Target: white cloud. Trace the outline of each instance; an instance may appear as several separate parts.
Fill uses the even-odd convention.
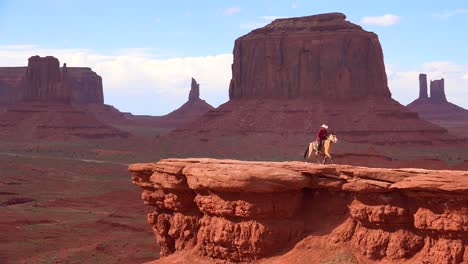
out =
[[[228,89],[231,76],[231,66],[233,59],[232,54],[222,54],[211,56],[166,58],[161,58],[158,54],[146,49],[128,49],[112,54],[102,54],[95,51],[84,49],[44,49],[30,45],[24,46],[0,46],[0,66],[25,66],[29,57],[35,55],[46,56],[50,55],[58,58],[61,63],[66,63],[70,67],[90,67],[103,78],[104,91],[107,104],[112,104],[121,110],[120,105],[125,105],[124,111],[130,111],[142,114],[164,114],[174,110],[186,101],[190,87],[190,80],[192,76],[200,83],[201,97],[216,106],[228,100]],[[146,102],[147,106],[144,110],[140,104]]]
[[[419,93],[419,74],[423,73],[427,74],[428,88],[430,84],[430,80],[445,78],[445,92],[448,100],[451,102],[468,109],[468,64],[459,64],[449,61],[433,61],[431,62],[424,63],[415,69],[407,70],[401,70],[393,65],[386,65],[389,85],[393,98],[406,105],[418,97]]]
[[[461,9],[449,10],[447,10],[439,13],[433,14],[434,17],[442,19],[447,19],[453,16],[460,14],[468,14],[468,9],[463,9],[459,8]]]
[[[389,26],[397,24],[400,20],[400,17],[396,15],[390,14],[386,14],[382,16],[367,16],[362,18],[360,22],[360,23],[370,25],[385,26]]]
[[[241,9],[238,7],[230,7],[228,8],[227,8],[223,10],[222,11],[222,15],[229,16],[231,16],[235,14],[240,12]]]
[[[291,8],[295,9],[299,7],[299,5],[298,4],[294,2],[294,3],[291,4]]]

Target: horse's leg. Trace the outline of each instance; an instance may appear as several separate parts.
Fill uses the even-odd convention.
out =
[[[309,162],[312,154],[313,152],[313,143],[309,143],[308,153],[306,162]]]

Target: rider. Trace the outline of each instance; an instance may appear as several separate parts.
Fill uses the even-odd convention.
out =
[[[320,127],[320,128],[317,134],[317,139],[318,145],[316,151],[317,156],[322,147],[323,143],[323,141],[327,139],[328,133],[328,126],[324,124]]]

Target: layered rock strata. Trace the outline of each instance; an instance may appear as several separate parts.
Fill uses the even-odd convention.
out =
[[[325,98],[345,100],[352,100],[366,98],[370,96],[379,96],[390,98],[382,51],[377,35],[364,30],[359,26],[345,20],[346,16],[340,13],[332,13],[304,17],[277,19],[263,28],[256,29],[236,40],[234,48],[234,62],[232,66],[233,74],[230,87],[230,99],[281,98],[287,99],[302,98]]]
[[[70,100],[70,92],[68,84],[68,70],[65,64],[61,72],[58,59],[50,56],[44,57],[34,56],[29,58],[25,75],[22,80],[21,89],[21,101],[26,102],[61,102],[68,103]]]
[[[0,67],[0,105],[11,105],[23,101],[53,101],[70,102],[76,104],[103,104],[104,100],[103,93],[102,78],[90,68],[84,67],[67,67],[65,63],[61,68],[57,59],[50,56],[45,57],[33,56],[28,59],[28,67]]]
[[[300,251],[313,246],[315,250],[306,252],[333,252],[341,248],[350,250],[353,259],[360,263],[467,263],[468,256],[468,171],[437,171],[418,169],[381,169],[339,165],[322,166],[297,162],[248,162],[232,160],[197,159],[166,159],[156,163],[134,164],[129,167],[133,183],[143,188],[142,197],[145,204],[154,207],[154,212],[149,214],[147,220],[152,226],[160,247],[162,256],[185,252],[185,259],[189,256],[232,262],[268,261],[268,257],[276,256],[272,264],[293,259],[297,263],[308,263],[293,256]]]
[[[83,138],[92,139],[114,137],[128,137],[129,133],[123,132],[98,120],[96,116],[110,116],[115,119],[116,113],[110,107],[103,104],[102,78],[88,68],[68,68],[66,64],[60,67],[58,59],[51,56],[44,57],[34,56],[28,59],[28,68],[0,68],[0,91],[9,97],[4,102],[5,108],[0,115],[0,135],[14,139],[64,139]],[[123,116],[119,120],[125,120]]]
[[[157,141],[169,148],[173,148],[172,152],[189,157],[195,153],[201,156],[258,159],[292,159],[300,157],[306,144],[315,139],[316,132],[322,124],[327,124],[338,136],[342,142],[377,146],[388,145],[399,145],[396,147],[460,144],[461,140],[447,133],[446,129],[421,119],[418,115],[392,99],[388,86],[382,51],[377,35],[347,21],[344,14],[333,13],[302,17],[278,19],[235,40],[231,85],[229,89],[230,100],[204,115],[188,126],[179,128]],[[343,143],[336,151],[361,155],[370,154],[353,147],[342,149]],[[388,154],[382,153],[383,159],[391,160]]]

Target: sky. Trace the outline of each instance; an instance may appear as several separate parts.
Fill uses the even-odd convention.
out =
[[[190,87],[190,78],[194,77],[200,84],[200,96],[215,107],[227,101],[231,69],[234,40],[256,28],[264,26],[276,18],[302,16],[332,12],[345,13],[348,21],[361,25],[365,30],[375,32],[379,37],[383,50],[389,87],[393,98],[406,105],[418,96],[418,73],[428,73],[428,80],[445,78],[445,89],[448,100],[468,109],[468,29],[468,0],[435,1],[376,0],[249,0],[241,1],[175,0],[169,1],[151,0],[127,1],[93,0],[0,0],[0,66],[25,66],[29,57],[35,55],[56,57],[70,67],[90,67],[103,77],[105,103],[113,105],[122,111],[138,114],[163,115],[175,110],[187,100]]]

